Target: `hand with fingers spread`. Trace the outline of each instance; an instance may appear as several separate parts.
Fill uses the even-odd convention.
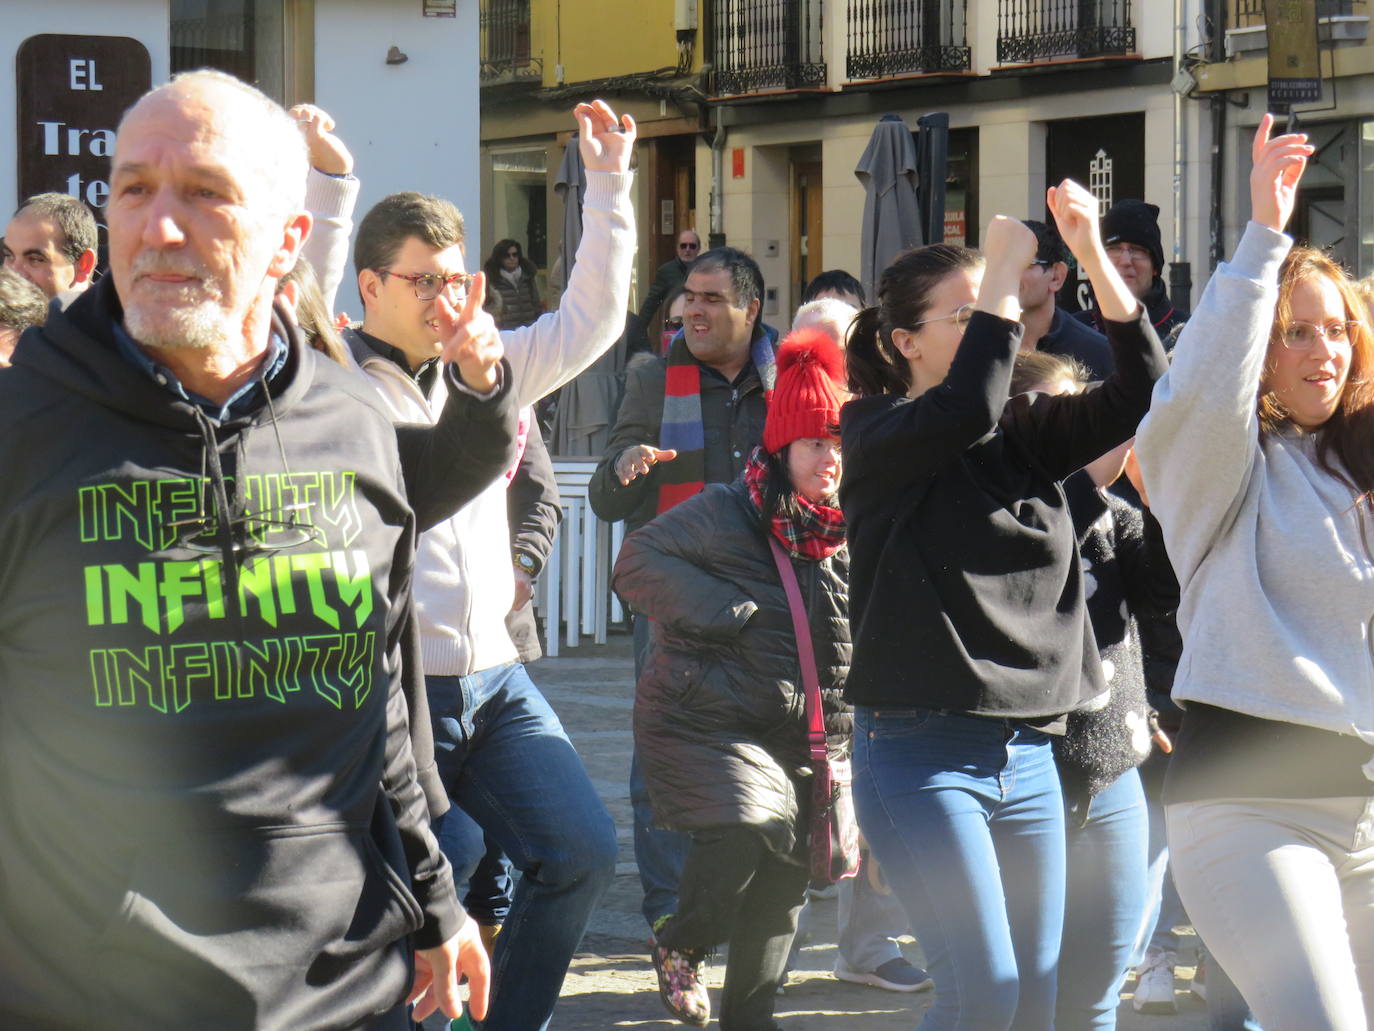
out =
[[[438,1009],[454,1020],[463,1014],[463,1006],[458,982],[466,975],[469,988],[468,1008],[473,1018],[483,1020],[487,1013],[490,970],[489,958],[482,944],[477,923],[469,918],[455,935],[438,947],[415,951],[415,977],[407,1001],[415,1006],[411,1018],[418,1024]]]
[[[335,121],[326,111],[312,104],[297,104],[289,110],[306,140],[311,167],[327,175],[344,176],[351,174],[354,166],[354,157],[338,136],[333,133]]]
[[[590,171],[619,172],[628,171],[637,131],[634,119],[628,113],[619,118],[604,100],[597,99],[590,103],[577,104],[573,113],[579,127],[579,148],[585,168]]]
[[[1315,152],[1305,133],[1285,134],[1270,138],[1275,118],[1266,112],[1257,128],[1252,145],[1252,168],[1250,179],[1252,210],[1251,217],[1255,222],[1282,233],[1293,211],[1298,184],[1308,160]]]
[[[478,271],[466,298],[457,310],[442,291],[434,302],[442,359],[456,364],[460,379],[468,388],[486,395],[498,385],[500,361],[505,353],[494,318],[483,308],[486,292],[486,276]]]
[[[641,475],[647,475],[656,464],[673,460],[678,456],[676,450],[661,450],[648,445],[639,445],[625,449],[618,457],[615,464],[615,472],[622,485],[627,485]]]
[[[1102,243],[1099,225],[1099,201],[1082,185],[1071,179],[1067,179],[1047,190],[1047,203],[1061,236],[1088,277],[1102,316],[1109,321],[1124,322],[1134,319],[1139,309],[1139,303],[1108,256]]]

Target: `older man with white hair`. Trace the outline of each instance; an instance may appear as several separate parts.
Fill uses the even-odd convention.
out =
[[[416,517],[405,484],[422,480],[452,425],[404,438],[347,372],[313,352],[272,300],[311,226],[302,206],[307,157],[294,121],[258,91],[218,72],[181,76],[140,99],[120,124],[108,212],[111,275],[27,337],[0,381],[0,478],[0,838],[0,1026],[32,1028],[407,1029],[406,997],[424,993],[415,1014],[461,1012],[457,976],[468,973],[475,1017],[485,1010],[486,964],[475,929],[456,904],[449,870],[432,837],[410,737],[403,655],[416,649],[410,583],[417,526],[443,513],[440,500]],[[499,339],[470,333],[444,352],[456,405],[483,406],[474,392],[501,378]]]

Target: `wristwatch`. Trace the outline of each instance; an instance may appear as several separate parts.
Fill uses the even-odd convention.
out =
[[[523,553],[513,553],[513,563],[516,568],[522,570],[528,574],[533,578],[537,575],[537,564],[531,556]]]

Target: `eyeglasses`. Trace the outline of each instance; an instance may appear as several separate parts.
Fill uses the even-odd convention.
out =
[[[688,250],[698,250],[700,246],[700,243],[686,242],[679,242],[677,245],[679,249]]]
[[[973,302],[958,307],[953,313],[942,316],[921,320],[912,324],[912,328],[936,321],[953,320],[957,329],[962,332],[966,329],[974,310]]]
[[[517,258],[517,260],[521,256],[519,251],[508,251],[505,256],[507,258]]]
[[[663,325],[664,332],[675,332],[683,327],[683,317],[670,317],[665,319]]]
[[[282,510],[292,513],[288,519],[282,520],[250,515],[244,515],[230,521],[231,547],[234,555],[245,556],[268,554],[310,543],[323,546],[327,543],[322,529],[315,525],[299,523],[294,512],[310,507],[305,503],[292,505],[282,506]],[[178,530],[177,542],[180,547],[203,554],[220,554],[222,549],[218,538],[215,518],[203,514],[194,517],[168,522],[165,526]]]
[[[1038,267],[1047,268],[1053,265],[1056,262],[1046,259],[1035,259],[1030,262],[1030,267]]]
[[[465,299],[475,279],[475,274],[463,273],[455,273],[446,275],[436,274],[410,274],[397,272],[390,270],[379,270],[377,274],[384,277],[390,275],[410,283],[418,300],[423,301],[435,300],[443,289],[453,286],[458,286],[458,300]]]
[[[1116,259],[1124,256],[1128,257],[1133,261],[1139,261],[1151,259],[1151,252],[1143,247],[1128,243],[1119,242],[1106,245],[1105,250],[1109,257]]]
[[[1358,323],[1354,321],[1333,321],[1323,326],[1300,320],[1292,320],[1281,330],[1280,339],[1288,350],[1303,351],[1311,349],[1316,343],[1319,336],[1333,344],[1342,344],[1348,341]]]

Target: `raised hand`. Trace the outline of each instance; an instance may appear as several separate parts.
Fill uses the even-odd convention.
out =
[[[615,472],[622,485],[627,485],[639,476],[648,474],[655,464],[675,459],[678,453],[674,450],[661,450],[646,444],[630,447],[621,452],[615,463]]]
[[[628,171],[637,131],[634,119],[628,113],[617,119],[615,112],[602,100],[598,99],[590,103],[579,103],[573,112],[579,128],[579,147],[585,168],[592,171],[621,172]]]
[[[440,336],[441,354],[444,361],[454,363],[464,385],[479,393],[488,393],[498,385],[499,367],[504,350],[495,321],[483,307],[486,290],[486,276],[479,271],[461,308],[455,309],[442,290],[435,302],[435,315]]]
[[[1099,202],[1085,187],[1071,179],[1065,179],[1057,186],[1051,186],[1047,192],[1047,203],[1062,238],[1081,265],[1095,257],[1105,258],[1098,225]]]
[[[332,133],[336,123],[333,118],[321,108],[310,104],[298,104],[290,109],[306,141],[311,166],[322,173],[338,176],[350,175],[354,166],[354,158],[340,138]]]
[[[1047,192],[1047,203],[1063,238],[1089,279],[1100,311],[1105,319],[1115,322],[1130,321],[1136,317],[1140,304],[1108,257],[1101,241],[1098,219],[1098,201],[1083,185],[1066,178],[1057,186],[1050,187]]]
[[[1308,160],[1315,151],[1305,134],[1284,134],[1270,139],[1275,119],[1272,114],[1266,113],[1258,125],[1252,144],[1252,167],[1250,182],[1253,221],[1279,232],[1283,231],[1293,211],[1298,183]]]
[[[997,214],[991,221],[984,232],[982,249],[986,260],[986,267],[974,308],[1013,321],[1020,318],[1019,292],[1021,275],[1035,258],[1037,243],[1033,232],[1018,220]]]

